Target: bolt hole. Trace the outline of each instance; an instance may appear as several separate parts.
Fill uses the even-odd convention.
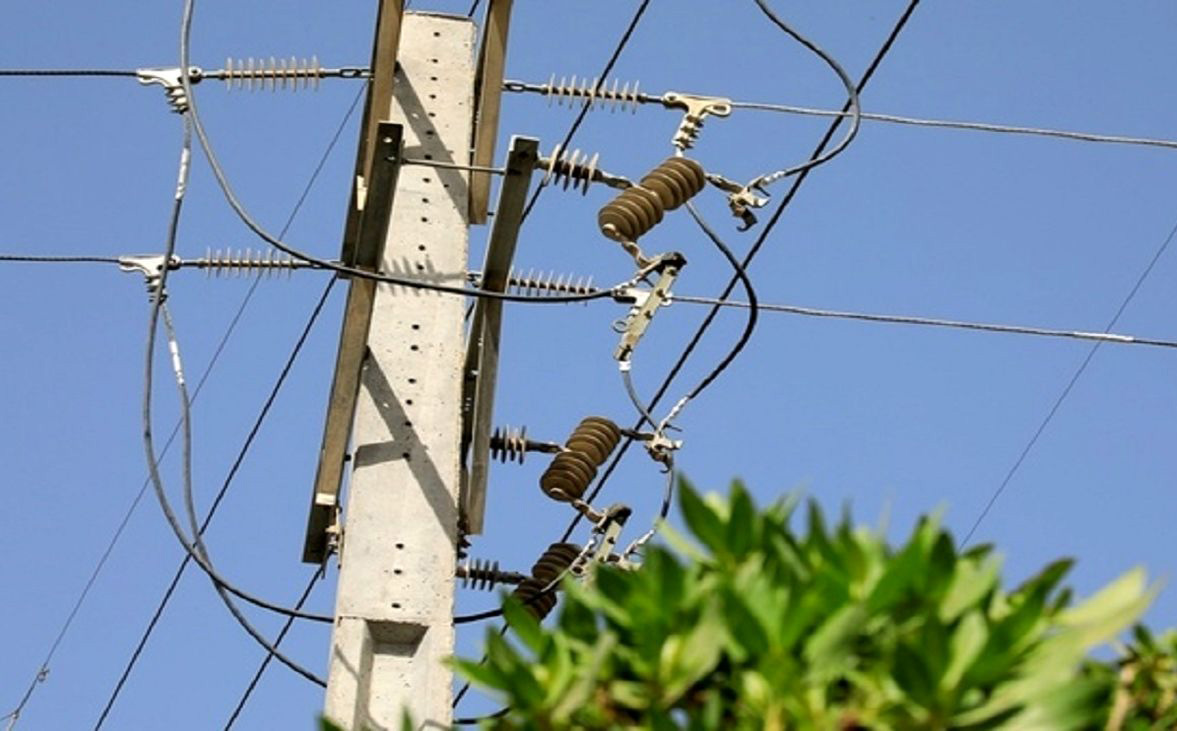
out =
[[[419,351],[419,346],[415,344],[414,344],[410,346],[411,351],[415,351],[413,352]]]
[[[408,406],[414,405],[412,399],[406,399],[405,404]]]
[[[431,76],[430,79],[432,81],[438,81],[438,77],[436,76]]]
[[[434,118],[436,117],[436,113],[430,112],[427,113],[430,118]]]
[[[422,197],[421,201],[424,205],[430,203],[430,199],[426,197]]]
[[[420,325],[415,323],[411,325],[411,328],[414,330],[418,330],[420,329]]]
[[[417,383],[417,379],[413,378],[409,377],[411,378],[408,378],[408,383],[411,384],[415,384]]]
[[[427,184],[431,182],[431,178],[427,177],[423,177],[422,180],[422,182]]]
[[[438,95],[430,93],[428,96],[429,99],[436,99]]]
[[[426,136],[431,137],[435,136],[435,134],[436,134],[434,130],[426,130],[425,132]]]
[[[434,157],[430,154],[425,154],[424,157],[427,160],[432,160],[433,158]]]
[[[395,548],[399,549],[403,549],[404,548],[404,544],[402,543],[396,543],[395,546]]]
[[[429,221],[428,217],[423,216],[420,218],[421,222],[427,222]]]
[[[410,421],[404,421],[403,423],[404,427],[409,428],[413,427],[413,423]]]
[[[402,458],[407,461],[410,460],[411,456],[412,455],[408,452],[403,452],[402,454]]]
[[[394,569],[393,572],[395,575],[399,575],[403,574],[403,571],[400,569]]]
[[[401,608],[401,603],[398,602],[394,602],[390,604],[392,608],[397,609]]]
[[[426,251],[426,247],[423,245],[418,245],[418,250],[423,252]]]
[[[440,59],[436,58],[432,58],[430,59],[431,63],[438,63]]]

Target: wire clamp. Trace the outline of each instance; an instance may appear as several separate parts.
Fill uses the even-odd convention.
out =
[[[712,173],[707,175],[708,182],[727,193],[728,204],[733,216],[742,219],[742,224],[737,226],[738,231],[747,231],[757,223],[757,217],[751,212],[750,208],[761,208],[767,205],[769,201],[769,194],[760,184],[759,178],[745,186],[717,174]]]
[[[671,91],[664,94],[660,100],[665,107],[684,110],[685,114],[672,140],[673,145],[681,151],[692,148],[701,131],[706,116],[728,117],[731,113],[732,105],[730,99],[680,93]]]
[[[118,263],[120,270],[127,272],[139,272],[145,277],[147,290],[152,303],[158,295],[161,302],[166,300],[167,294],[161,289],[162,277],[165,270],[176,270],[182,265],[179,257],[174,255],[169,258],[162,255],[140,255],[118,257]]]
[[[685,258],[680,252],[669,252],[658,257],[648,266],[643,268],[635,279],[640,279],[656,271],[660,273],[660,277],[650,290],[639,289],[636,285],[618,287],[613,293],[614,301],[631,305],[628,315],[614,323],[614,330],[623,335],[614,355],[615,360],[622,361],[628,360],[648,327],[658,309],[670,303],[671,295],[670,290],[681,269],[687,263]]]
[[[182,73],[180,67],[157,69],[138,69],[135,74],[139,82],[144,85],[157,84],[163,86],[167,100],[175,113],[183,114],[189,110],[189,101],[184,89],[182,81]],[[201,67],[191,66],[188,73],[191,83],[197,83],[205,76]]]

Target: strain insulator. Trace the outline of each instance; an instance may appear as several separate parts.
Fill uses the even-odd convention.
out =
[[[705,171],[698,162],[684,157],[670,157],[641,179],[639,184],[624,191],[599,211],[598,218],[600,229],[605,236],[621,243],[638,259],[639,253],[635,241],[649,231],[663,219],[665,211],[676,209],[701,191],[706,183]]]
[[[528,577],[518,572],[506,571],[501,570],[498,561],[478,559],[467,559],[464,563],[457,565],[456,576],[461,579],[463,588],[469,588],[477,590],[492,590],[497,584],[509,584],[518,585]]]
[[[579,500],[596,476],[598,467],[606,460],[619,443],[621,435],[619,428],[612,421],[599,417],[587,417],[580,422],[565,444],[564,450],[556,456],[540,478],[540,489],[551,498],[563,502],[573,502]]]
[[[575,75],[570,78],[561,77],[558,84],[554,73],[547,84],[539,89],[551,100],[562,106],[567,102],[571,106],[607,107],[612,111],[619,109],[623,111],[628,109],[636,113],[637,105],[651,100],[639,91],[639,81],[622,83],[615,79],[610,86],[608,81],[601,83],[599,78],[594,78],[590,84],[587,77],[579,80]]]

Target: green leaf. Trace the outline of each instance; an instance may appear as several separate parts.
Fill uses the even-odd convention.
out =
[[[727,526],[725,544],[729,553],[738,559],[744,558],[756,543],[759,537],[757,528],[758,518],[756,514],[756,509],[748,493],[740,482],[736,480],[732,486],[730,498],[730,516]]]
[[[660,700],[665,705],[674,705],[685,691],[713,669],[720,658],[724,636],[723,625],[717,612],[712,607],[698,624],[685,635],[672,635],[663,643],[659,668],[659,681],[662,691]]]
[[[538,620],[533,613],[524,607],[522,603],[512,595],[508,595],[503,604],[503,615],[513,633],[534,653],[538,655],[544,651],[550,641],[545,634]]]
[[[722,555],[725,551],[725,537],[722,523],[716,512],[701,499],[698,494],[685,479],[681,479],[679,492],[680,498],[680,505],[684,520],[694,536],[716,556]]]
[[[941,677],[939,685],[942,691],[951,691],[956,690],[967,669],[974,663],[984,648],[988,638],[988,626],[980,611],[973,610],[963,616],[952,635],[950,646],[949,664]]]
[[[940,603],[939,616],[942,621],[951,622],[964,612],[975,607],[986,595],[996,587],[1000,565],[996,558],[982,561],[962,560],[957,562],[953,576],[948,588]]]
[[[820,667],[845,664],[847,646],[856,635],[866,616],[865,610],[860,605],[849,605],[841,608],[826,620],[811,636],[805,644],[804,658],[813,665]]]

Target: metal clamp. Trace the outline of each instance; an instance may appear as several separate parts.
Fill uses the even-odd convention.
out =
[[[629,312],[624,318],[614,323],[614,329],[623,335],[614,355],[615,360],[627,361],[648,328],[657,310],[671,302],[671,287],[681,269],[687,263],[685,258],[680,252],[670,252],[659,257],[639,274],[639,278],[652,271],[660,271],[660,277],[651,290],[644,290],[634,286],[621,287],[614,291],[613,300],[631,305]]]
[[[162,255],[142,255],[138,256],[125,256],[117,258],[120,270],[127,272],[139,272],[145,277],[147,290],[152,302],[158,295],[161,301],[166,300],[166,292],[161,291],[161,282],[164,271],[178,269],[181,265],[181,259],[174,255],[169,258]]]
[[[757,223],[757,217],[748,209],[753,208],[762,208],[769,203],[768,192],[761,187],[757,181],[743,185],[717,174],[708,174],[707,179],[711,184],[728,193],[728,203],[733,215],[742,219],[742,224],[737,227],[739,231],[746,231]],[[763,194],[763,197],[756,195],[753,191]]]
[[[674,146],[680,150],[690,149],[700,134],[704,119],[708,115],[723,117],[730,116],[732,109],[731,101],[725,98],[694,95],[677,92],[667,92],[661,98],[662,104],[668,108],[682,109],[686,112],[672,140]]]
[[[146,85],[158,84],[164,87],[166,97],[174,112],[181,114],[186,113],[189,107],[189,102],[182,83],[182,70],[178,67],[173,68],[151,69],[137,69],[136,74],[139,83]],[[191,66],[188,72],[190,83],[197,83],[205,76],[201,67]]]

